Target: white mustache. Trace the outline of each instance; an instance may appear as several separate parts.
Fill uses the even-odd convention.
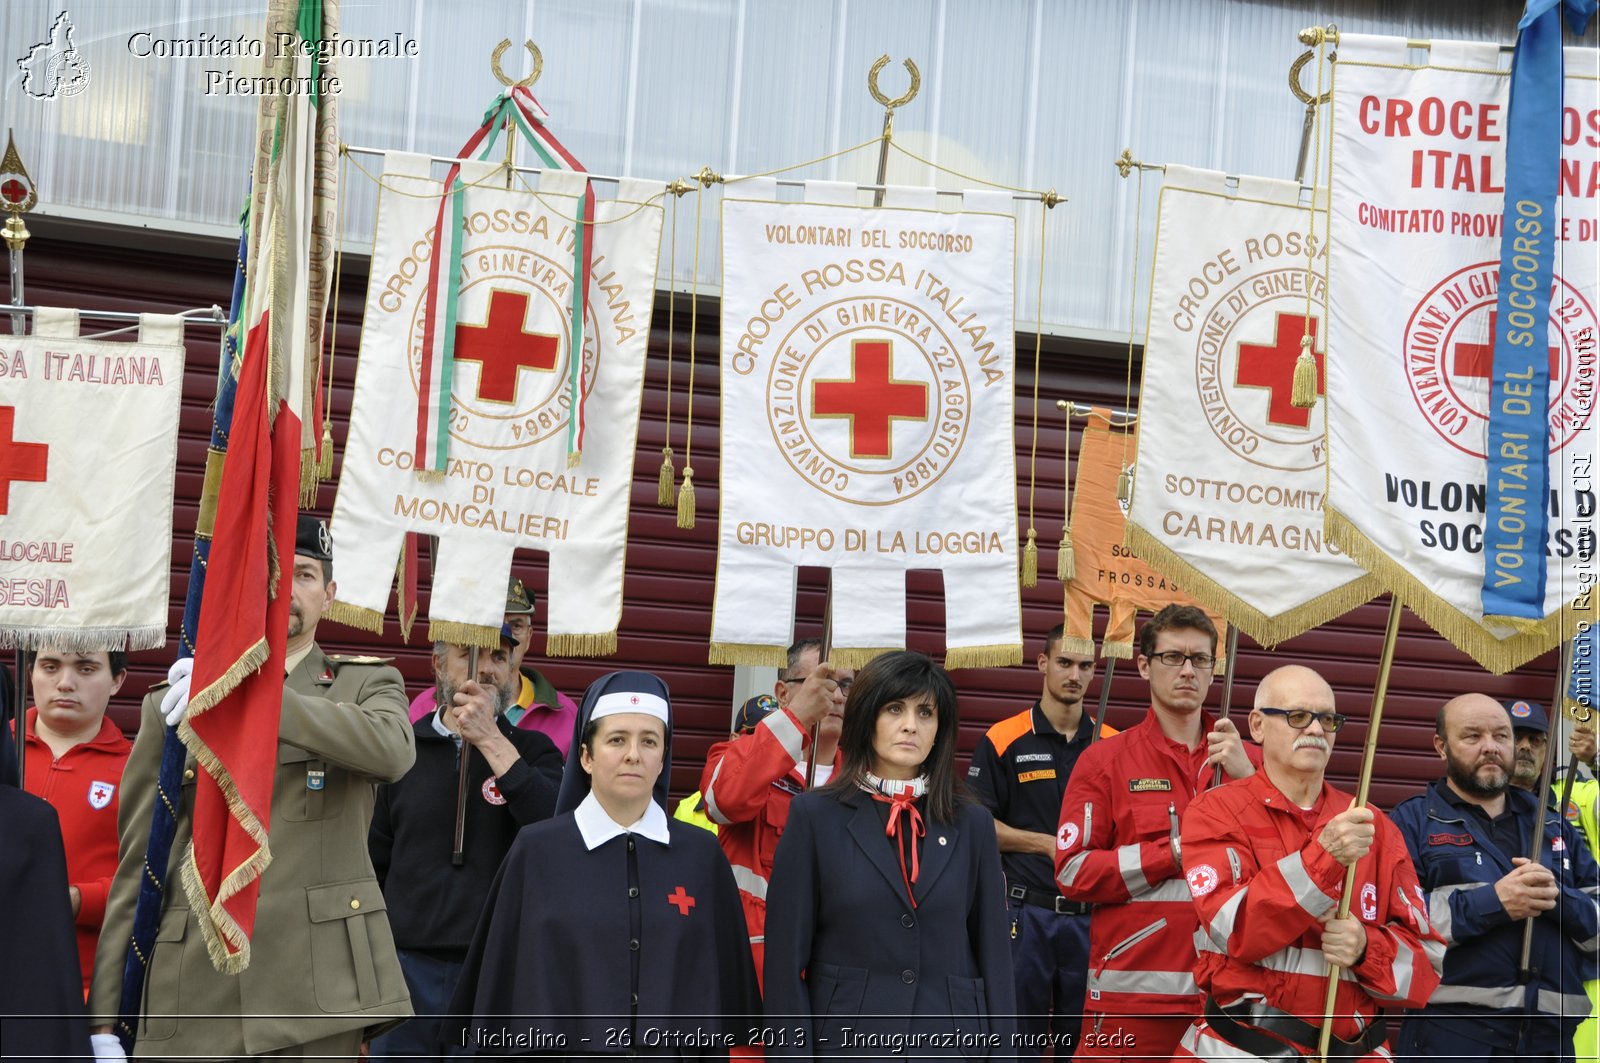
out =
[[[1292,746],[1295,751],[1304,748],[1312,748],[1327,752],[1330,748],[1328,742],[1324,739],[1314,736],[1304,736],[1297,739]]]

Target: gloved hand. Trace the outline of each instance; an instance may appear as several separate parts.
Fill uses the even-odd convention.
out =
[[[95,1059],[115,1061],[119,1063],[126,1063],[127,1058],[120,1039],[113,1033],[96,1033],[91,1035],[90,1039]]]
[[[173,663],[168,673],[169,688],[163,696],[160,708],[161,713],[167,726],[174,726],[182,719],[189,700],[191,677],[193,666],[193,658],[182,658]]]

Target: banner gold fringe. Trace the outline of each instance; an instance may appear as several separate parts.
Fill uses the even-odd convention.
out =
[[[1101,646],[1101,655],[1107,659],[1122,660],[1131,660],[1134,655],[1132,643],[1108,642],[1103,642]]]
[[[250,647],[216,680],[202,690],[191,694],[186,713],[191,716],[198,715],[219,703],[249,676],[257,672],[268,659],[268,647],[265,639],[261,639]],[[200,742],[186,743],[198,758],[200,754]]]
[[[1094,657],[1097,653],[1097,648],[1092,638],[1080,638],[1072,636],[1063,636],[1059,645],[1060,652],[1069,653],[1074,655]]]
[[[1002,667],[1019,664],[1023,659],[1023,646],[1019,644],[999,644],[995,645],[955,647],[947,648],[943,666],[948,670],[971,668]]]
[[[859,670],[872,660],[887,653],[898,651],[902,647],[843,647],[835,646],[830,648],[829,662],[832,667],[839,669]]]
[[[1512,628],[1521,634],[1537,634],[1543,626],[1542,620],[1493,614],[1486,614],[1484,618],[1485,624],[1493,624]]]
[[[0,627],[0,649],[36,650],[48,646],[67,652],[91,653],[108,648],[134,650],[162,648],[167,640],[165,624],[133,627],[89,627],[68,629],[44,627]]]
[[[1075,577],[1075,562],[1070,528],[1064,528],[1062,537],[1058,546],[1057,565],[1056,571],[1058,580],[1064,583],[1072,581]]]
[[[584,634],[552,634],[547,637],[546,655],[566,657],[596,657],[616,654],[618,647],[618,633],[614,630],[609,632]]]
[[[744,644],[711,642],[708,651],[708,663],[714,665],[744,665],[783,668],[787,666],[787,647],[756,644]]]
[[[484,649],[492,650],[500,645],[500,628],[442,620],[429,620],[428,639],[432,642],[442,642],[466,646],[477,646]]]
[[[1174,552],[1161,540],[1130,520],[1125,529],[1124,544],[1136,557],[1160,571],[1168,573],[1195,601],[1221,615],[1266,649],[1330,621],[1383,593],[1384,587],[1376,577],[1365,574],[1286,613],[1270,617],[1248,604]]]
[[[426,483],[442,483],[445,478],[445,472],[441,470],[416,469],[415,474],[419,481]]]
[[[669,446],[662,449],[663,458],[658,477],[658,491],[657,504],[663,508],[671,508],[675,502],[675,494],[676,474],[673,459],[673,449]]]
[[[691,467],[685,466],[683,480],[677,496],[677,526],[681,529],[694,529],[696,522],[696,501],[692,477],[694,472]]]
[[[1578,622],[1591,617],[1592,610],[1579,608],[1571,601],[1543,620],[1533,632],[1524,632],[1501,639],[1435,593],[1427,584],[1390,557],[1355,527],[1354,522],[1330,505],[1326,509],[1326,534],[1355,562],[1368,569],[1379,582],[1440,635],[1493,674],[1505,674],[1554,647],[1576,632]]]
[[[572,469],[578,467],[581,463],[582,452],[580,451],[570,451],[567,455],[567,468]]]
[[[381,635],[384,631],[385,615],[381,612],[343,602],[336,599],[329,603],[323,614],[323,618],[340,624]]]
[[[1038,580],[1038,549],[1035,529],[1030,527],[1027,533],[1026,543],[1023,550],[1021,562],[1021,586],[1027,588],[1036,587]]]
[[[319,465],[316,447],[303,449],[300,468],[299,503],[302,509],[314,507],[320,481],[319,476]]]

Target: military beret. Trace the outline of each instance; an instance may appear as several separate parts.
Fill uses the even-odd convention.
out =
[[[325,521],[312,515],[302,513],[298,517],[295,554],[325,561],[332,561],[332,545],[331,536]]]

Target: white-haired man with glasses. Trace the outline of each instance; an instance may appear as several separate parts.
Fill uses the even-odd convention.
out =
[[[1191,800],[1210,783],[1216,765],[1233,779],[1252,775],[1260,753],[1245,747],[1235,724],[1206,715],[1201,709],[1216,666],[1216,628],[1197,607],[1173,605],[1160,610],[1141,630],[1137,667],[1150,684],[1151,706],[1143,720],[1128,730],[1100,741],[1079,757],[1063,799],[1055,862],[1056,882],[1067,899],[1092,903],[1088,989],[1076,1059],[1169,1058],[1204,1002],[1194,980],[1196,915],[1182,873],[1178,825]]]
[[[1384,1059],[1385,1022],[1380,1009],[1422,1005],[1438,984],[1444,944],[1429,925],[1404,837],[1387,817],[1328,784],[1323,777],[1336,735],[1348,720],[1336,711],[1333,690],[1313,669],[1291,664],[1267,674],[1257,690],[1248,728],[1263,752],[1263,771],[1199,796],[1184,815],[1181,840],[1186,882],[1200,921],[1196,982],[1206,994],[1205,1011],[1186,1032],[1175,1056],[1208,1060],[1290,1059],[1316,1055],[1330,969],[1335,964],[1350,975],[1339,982],[1329,1060]],[[1335,918],[1349,866],[1356,870],[1350,915]]]

